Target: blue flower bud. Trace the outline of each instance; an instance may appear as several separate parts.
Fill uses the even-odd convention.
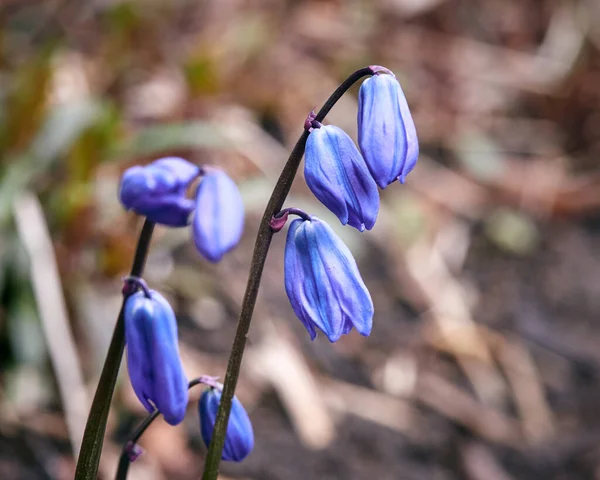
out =
[[[232,400],[231,411],[227,428],[222,456],[222,460],[239,462],[249,455],[254,445],[254,437],[252,425],[247,413],[239,400],[234,396]],[[209,388],[202,393],[199,404],[199,414],[201,425],[201,432],[202,438],[207,448],[209,447],[215,423],[222,392],[214,388]]]
[[[335,342],[354,327],[364,336],[368,336],[371,331],[374,308],[370,295],[361,277],[354,259],[348,248],[326,223],[313,216],[310,220],[296,219],[291,223],[287,237],[285,251],[285,286],[292,308],[307,330],[312,340],[316,337],[315,327],[324,332],[330,342]]]
[[[383,74],[376,74],[362,83],[359,92],[358,125],[358,143],[371,173],[380,188],[386,187],[397,179],[403,184],[407,174],[414,168],[419,154],[419,146],[415,126],[404,94],[399,83],[393,75]]]
[[[189,217],[195,206],[193,200],[186,197],[186,190],[190,183],[199,175],[200,169],[186,160],[175,157],[167,157],[156,161],[146,166],[135,166],[126,170],[122,177],[119,192],[119,197],[121,202],[127,210],[132,210],[154,222],[175,227],[189,225]]]
[[[317,198],[338,217],[343,225],[347,223],[361,231],[372,228],[376,220],[379,208],[379,194],[376,185],[362,156],[349,136],[341,129],[332,125],[312,129],[306,144],[305,161],[305,175],[306,183]]]
[[[213,262],[219,261],[224,255],[238,244],[243,231],[244,217],[244,208],[240,193],[236,185],[226,173],[220,170],[209,170],[205,175],[198,188],[196,198],[196,211],[193,223],[193,237],[197,250],[207,259]]]
[[[168,303],[157,291],[149,290],[151,298],[147,298],[143,291],[136,292],[127,299],[124,312],[125,334],[127,349],[127,363],[132,386],[139,400],[149,412],[153,412],[156,407],[164,417],[166,422],[172,425],[178,424],[184,419],[188,398],[188,385],[179,354],[176,319],[173,311]]]

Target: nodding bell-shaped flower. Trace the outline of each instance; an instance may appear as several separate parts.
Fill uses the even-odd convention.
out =
[[[371,229],[375,223],[379,208],[379,193],[376,185],[362,156],[349,136],[341,128],[331,125],[313,128],[306,143],[305,162],[305,176],[306,182],[313,194],[330,210],[337,216],[343,225],[348,224],[362,231]]]
[[[224,255],[238,244],[243,231],[244,217],[244,211],[243,202],[239,191],[235,183],[224,171],[213,169],[206,172],[198,188],[196,196],[196,210],[193,222],[193,236],[196,247],[200,254],[210,261],[215,262],[219,261]]]
[[[290,225],[287,237],[285,251],[285,286],[292,308],[307,330],[312,340],[316,337],[315,327],[324,332],[330,342],[335,342],[354,327],[364,336],[368,336],[371,331],[374,308],[370,295],[361,277],[354,259],[348,248],[326,223],[313,216],[309,220],[296,219]]]
[[[254,437],[252,425],[247,413],[239,400],[234,396],[232,400],[231,410],[225,438],[224,446],[221,458],[226,461],[231,461],[240,462],[249,455],[254,445]],[[201,436],[207,448],[210,444],[222,393],[217,388],[209,388],[202,393],[199,404],[199,414],[201,425]]]
[[[190,215],[196,206],[193,200],[186,197],[186,190],[190,184],[200,174],[200,168],[183,159],[176,157],[167,157],[156,161],[145,166],[134,166],[126,170],[122,177],[119,190],[119,197],[121,202],[127,210],[132,210],[156,223],[174,227],[188,226]]]
[[[404,94],[399,83],[393,74],[377,73],[363,82],[359,91],[358,124],[358,142],[362,153],[372,175],[379,187],[384,188],[397,179],[403,184],[407,174],[414,168],[419,154],[419,146],[415,126]]]
[[[147,293],[140,291],[128,297],[125,305],[124,318],[128,369],[133,388],[139,400],[150,413],[156,408],[163,416],[166,422],[172,425],[177,425],[183,420],[188,402],[188,385],[179,354],[176,319],[173,310],[165,299],[157,291],[149,290]]]

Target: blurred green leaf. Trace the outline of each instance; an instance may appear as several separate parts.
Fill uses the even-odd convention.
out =
[[[49,114],[31,146],[30,155],[34,156],[44,166],[59,155],[64,155],[85,129],[91,126],[101,113],[101,106],[95,101],[86,100],[59,106],[52,110]]]
[[[108,103],[103,103],[94,122],[84,131],[74,143],[69,153],[68,164],[69,182],[85,182],[90,180],[96,169],[99,164],[106,160],[111,150],[114,146],[119,136],[119,130],[121,126],[121,119],[119,111],[112,105]]]
[[[31,364],[43,367],[47,359],[47,351],[44,337],[38,318],[35,301],[29,285],[24,285],[15,290],[16,295],[7,312],[7,323],[9,336],[16,362]]]
[[[234,55],[240,59],[237,61],[248,61],[260,54],[268,45],[274,35],[273,29],[269,27],[269,20],[267,16],[261,13],[255,13],[249,12],[245,15],[233,18],[233,23],[228,31],[228,35],[221,41],[227,44],[225,54]]]
[[[132,2],[127,2],[118,2],[110,7],[106,12],[105,17],[109,25],[113,30],[113,34],[118,32],[123,35],[127,35],[135,29],[140,23],[140,18],[136,9],[136,5]]]
[[[64,155],[82,133],[86,129],[94,122],[100,113],[100,106],[96,102],[88,101],[74,103],[57,106],[50,112],[28,151],[19,155],[12,156],[0,181],[0,227],[5,224],[9,217],[14,197],[35,177],[46,171],[57,157]]]
[[[386,212],[386,217],[392,219],[390,226],[393,233],[394,242],[396,241],[404,246],[410,246],[423,237],[427,230],[428,225],[426,216],[421,202],[415,200],[414,196],[399,193],[397,194],[384,197],[387,201],[381,203],[380,209]]]
[[[531,253],[536,247],[539,241],[539,233],[537,228],[531,219],[519,212],[514,211],[502,208],[493,213],[487,220],[486,225],[486,233],[491,240],[504,250],[514,254],[523,255]]]
[[[7,323],[7,332],[12,346],[11,350],[17,363],[26,363],[38,365],[44,364],[47,358],[45,342],[37,314],[36,305],[29,278],[29,259],[16,235],[12,233],[3,237],[4,240],[0,254],[0,260],[2,267],[3,280],[0,290],[4,292],[3,297]]]
[[[0,131],[0,150],[14,152],[25,147],[36,132],[46,109],[47,94],[52,76],[52,67],[51,62],[55,47],[54,42],[44,46],[34,59],[26,63],[15,72],[11,80],[4,103],[4,109]]]
[[[479,132],[472,131],[464,134],[459,137],[456,145],[456,152],[459,160],[464,168],[475,178],[482,181],[491,181],[496,180],[504,174],[505,165],[503,158],[496,144],[490,137]]]
[[[132,139],[126,142],[118,148],[112,157],[133,157],[151,155],[178,149],[191,148],[219,148],[225,146],[226,140],[220,132],[219,127],[209,122],[197,121],[193,122],[151,126],[141,131]]]
[[[219,80],[216,65],[216,61],[207,53],[199,52],[185,64],[183,70],[190,92],[194,96],[198,96],[204,94],[213,94],[219,91]]]

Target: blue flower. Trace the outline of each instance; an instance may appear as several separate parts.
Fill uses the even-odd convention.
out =
[[[190,215],[195,207],[193,200],[186,197],[186,190],[190,184],[201,173],[199,168],[183,159],[176,157],[167,157],[156,161],[146,166],[135,166],[128,169],[123,173],[119,191],[119,197],[121,202],[127,210],[132,210],[156,223],[176,227],[188,225]]]
[[[315,196],[338,217],[343,225],[347,223],[361,231],[372,228],[376,220],[379,208],[379,194],[376,185],[362,156],[349,136],[341,129],[332,125],[312,129],[306,144],[305,161],[305,177],[307,184]]]
[[[239,462],[249,455],[254,445],[254,437],[252,425],[247,413],[239,400],[234,396],[232,400],[231,411],[227,428],[222,456],[222,460]],[[201,432],[202,438],[207,448],[209,447],[214,427],[222,393],[217,389],[213,388],[209,388],[202,393],[199,404],[199,414],[201,425]]]
[[[244,217],[244,209],[242,199],[237,186],[226,173],[220,170],[208,170],[198,188],[196,198],[196,211],[193,222],[193,237],[197,250],[207,259],[213,262],[219,261],[224,255],[238,244],[243,231]]]
[[[174,313],[167,301],[158,292],[150,290],[150,299],[142,290],[128,297],[125,305],[124,318],[128,369],[133,388],[139,400],[149,412],[153,412],[156,407],[170,425],[177,425],[184,419],[188,398],[188,385],[179,354],[176,321]]]
[[[287,237],[285,251],[285,286],[292,308],[307,330],[312,340],[316,337],[315,327],[324,332],[330,342],[335,342],[354,327],[364,336],[369,336],[372,326],[373,304],[369,293],[361,277],[352,254],[346,246],[326,223],[313,216],[310,220],[296,219],[291,223]]]
[[[393,75],[385,74],[376,74],[361,84],[359,95],[358,124],[358,143],[371,173],[380,188],[386,187],[397,179],[403,184],[407,174],[414,168],[419,154],[419,146],[415,126],[404,94],[399,83]]]

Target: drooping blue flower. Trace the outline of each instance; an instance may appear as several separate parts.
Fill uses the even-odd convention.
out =
[[[386,187],[397,179],[403,184],[407,174],[414,168],[419,154],[419,146],[415,126],[404,94],[399,83],[393,75],[378,73],[364,81],[359,91],[358,126],[358,143],[371,173],[380,188]]]
[[[189,217],[195,207],[194,201],[186,197],[186,190],[190,184],[200,174],[200,168],[183,159],[176,157],[166,157],[145,166],[135,166],[126,170],[122,177],[119,192],[119,198],[124,207],[146,217],[153,222],[175,227],[185,226],[189,224]]]
[[[312,340],[316,337],[315,327],[324,332],[330,342],[334,342],[355,327],[360,334],[368,336],[371,332],[374,309],[370,295],[361,277],[354,259],[348,248],[326,223],[313,216],[310,220],[296,219],[290,225],[287,237],[285,251],[285,288],[292,307],[295,313],[305,326]]]
[[[234,396],[232,400],[231,411],[227,428],[222,456],[222,460],[239,462],[249,455],[254,445],[254,437],[252,425],[247,413],[240,401]],[[215,388],[209,388],[202,393],[199,404],[199,414],[201,425],[201,432],[202,438],[207,448],[209,447],[221,398],[221,391]]]
[[[307,139],[305,155],[305,178],[307,184],[315,196],[338,217],[343,225],[347,223],[361,231],[372,228],[376,220],[379,208],[379,193],[376,185],[362,156],[349,136],[341,128],[331,125],[313,129]]]
[[[225,254],[237,245],[243,232],[244,216],[244,208],[240,193],[235,183],[225,172],[216,169],[207,171],[198,188],[196,196],[196,210],[193,222],[193,237],[197,250],[207,259],[213,262],[219,261]]]
[[[149,299],[142,290],[128,297],[125,305],[124,318],[128,369],[133,388],[139,400],[150,413],[156,407],[164,417],[166,422],[172,425],[177,425],[183,420],[188,402],[188,384],[179,354],[176,319],[173,311],[169,304],[158,292],[151,290]]]

